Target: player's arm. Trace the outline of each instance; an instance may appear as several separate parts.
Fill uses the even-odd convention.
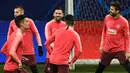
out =
[[[52,33],[52,31],[49,25],[50,24],[46,24],[45,29],[45,36],[46,40],[51,37]],[[51,47],[55,46],[53,45],[55,44],[51,43]]]
[[[23,56],[22,57],[23,62],[24,61],[28,61],[29,59]]]
[[[21,42],[21,36],[17,34],[13,40],[11,46],[9,53],[9,54],[13,60],[19,64],[21,64],[21,62],[18,57],[16,53],[16,51],[18,47]]]
[[[52,51],[52,47],[50,45],[53,41],[54,43],[55,38],[55,34],[53,34],[50,38],[49,37],[47,41],[46,39],[46,42],[44,44],[47,49],[47,50],[50,55]]]
[[[42,45],[41,38],[37,29],[33,21],[33,20],[30,19],[29,23],[30,21],[30,28],[36,37],[36,39],[38,43],[38,48],[39,56],[42,56],[43,54]]]
[[[104,24],[102,32],[101,41],[99,51],[100,49],[100,53],[102,53],[104,48],[105,37],[106,33],[106,24]]]
[[[126,26],[124,28],[124,36],[125,46],[126,52],[130,52],[129,43],[130,45],[129,40],[130,42],[130,38],[129,35],[130,37],[129,32],[130,34],[129,30],[129,26],[128,22],[126,22]]]
[[[1,50],[1,52],[6,55],[8,54],[7,51],[7,43],[6,41]]]
[[[30,23],[30,28],[36,37],[36,38],[38,45],[38,46],[42,46],[41,39],[41,38],[37,29],[34,22],[32,22],[34,21],[30,19],[29,21]]]
[[[73,63],[78,59],[82,52],[82,48],[80,38],[78,35],[75,40],[74,49],[74,57],[71,61],[71,65]]]
[[[12,22],[14,21],[11,21],[9,25],[7,36],[7,40],[13,31],[12,24]]]
[[[46,39],[51,38],[49,37],[53,34],[50,33],[52,33],[51,30],[51,29],[48,23],[47,23],[45,27],[45,37]]]

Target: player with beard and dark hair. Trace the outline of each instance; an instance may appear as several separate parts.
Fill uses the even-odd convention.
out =
[[[23,57],[25,57],[29,59],[27,60],[24,59],[24,63],[27,67],[28,65],[30,69],[31,69],[32,73],[39,73],[37,67],[36,62],[36,58],[34,49],[33,40],[33,35],[35,35],[38,45],[38,52],[39,56],[42,56],[43,54],[42,45],[41,38],[37,29],[33,20],[29,18],[28,19],[29,24],[30,22],[29,28],[25,33],[23,36],[24,48],[23,53]],[[13,19],[10,23],[9,27],[8,32],[7,38],[9,38],[11,34],[17,30],[18,28],[16,25],[15,21]],[[14,9],[14,18],[15,18],[20,15],[24,15],[24,10],[23,6],[16,6]]]
[[[110,5],[110,9],[109,13],[105,18],[104,22],[105,24],[102,32],[102,36],[100,48],[100,51],[102,55],[101,58],[101,60],[95,73],[102,73],[104,71],[105,67],[109,66],[109,65],[111,61],[111,60],[115,58],[119,60],[120,64],[125,68],[128,73],[130,73],[130,69],[129,62],[128,60],[130,56],[129,41],[129,26],[128,22],[120,13],[120,11],[121,7],[119,2],[112,2]]]
[[[51,65],[50,64],[51,69],[51,73],[69,73],[69,66],[70,66],[78,59],[82,52],[82,49],[80,37],[76,31],[74,31],[74,16],[70,14],[69,14],[65,16],[66,27],[64,28],[59,29],[55,31],[52,35],[44,44],[46,46],[47,50],[49,53],[50,54],[49,61]],[[70,55],[73,49],[74,49],[74,56],[70,62],[68,62],[69,58]],[[52,43],[55,42],[53,49],[53,50],[51,49],[50,44]]]
[[[63,13],[63,11],[61,7],[57,7],[59,8],[56,8],[53,14],[54,18],[46,24],[45,29],[45,33],[46,41],[49,37],[50,38],[51,35],[58,29],[66,27],[66,26],[65,22],[62,21]],[[44,72],[49,73],[50,71],[49,57],[49,56],[48,52],[46,58],[46,63],[44,68]],[[51,46],[53,49],[54,44],[52,42]]]

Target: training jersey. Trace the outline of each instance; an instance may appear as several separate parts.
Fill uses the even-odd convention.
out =
[[[58,22],[54,19],[52,20],[46,24],[45,29],[45,36],[46,40],[58,29],[66,27],[66,26],[65,22],[62,21]],[[49,55],[48,52],[46,58],[49,58]],[[53,47],[53,45],[55,44],[51,44],[52,49]]]
[[[21,61],[23,52],[23,37],[22,33],[20,29],[15,30],[17,31],[12,32],[12,33],[8,38],[8,39],[5,43],[1,50],[1,52],[5,54],[7,58],[6,59],[5,65],[4,66],[4,70],[11,71],[13,71],[18,68],[18,64],[11,58],[10,53],[13,51],[11,50],[16,50],[16,54],[19,60],[20,61]]]
[[[105,18],[104,22],[105,22],[104,28],[103,29],[102,36],[101,45],[104,46],[104,51],[109,52],[116,52],[124,50],[127,52],[130,52],[129,47],[129,26],[128,22],[124,17],[120,15],[117,19],[114,19],[111,15],[107,15]]]
[[[74,46],[74,59],[73,57],[71,61],[72,63],[75,62],[75,59],[76,61],[82,51],[81,43],[79,35],[71,28],[69,26],[69,29],[65,30],[67,29],[62,29],[62,28],[57,30],[56,32],[52,34],[52,35],[44,44],[46,47],[50,55],[50,58],[49,59],[50,63],[58,65],[64,65],[62,64],[67,65],[68,65],[68,62],[70,54]],[[54,43],[53,51],[50,46],[50,45],[53,41]]]
[[[42,46],[41,39],[38,31],[33,21],[34,20],[29,19],[28,20],[30,24],[30,27],[27,31],[26,29],[24,36],[23,34],[24,46],[23,55],[34,54],[35,54],[34,50],[33,41],[33,33],[36,37],[36,39],[38,43],[38,46]],[[8,32],[8,36],[6,37],[9,37],[12,33],[13,32],[17,30],[18,28],[16,25],[14,20],[13,19],[10,23],[10,24]]]

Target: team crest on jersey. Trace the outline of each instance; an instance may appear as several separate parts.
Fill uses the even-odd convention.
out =
[[[119,24],[115,27],[120,28],[120,24]]]

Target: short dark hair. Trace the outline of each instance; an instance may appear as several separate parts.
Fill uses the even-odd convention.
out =
[[[65,20],[67,24],[65,25],[72,26],[74,25],[74,16],[70,14],[68,14],[65,16]]]
[[[119,2],[117,1],[115,2],[111,2],[110,6],[114,6],[116,10],[120,10],[119,11],[121,10],[121,6]]]
[[[56,7],[55,10],[62,10],[63,11],[62,7]]]
[[[20,27],[20,23],[27,17],[24,15],[20,15],[18,16],[14,19],[16,24],[18,28]]]
[[[16,6],[15,9],[18,8],[22,9],[23,11],[24,9],[24,7],[20,5],[18,6]]]

